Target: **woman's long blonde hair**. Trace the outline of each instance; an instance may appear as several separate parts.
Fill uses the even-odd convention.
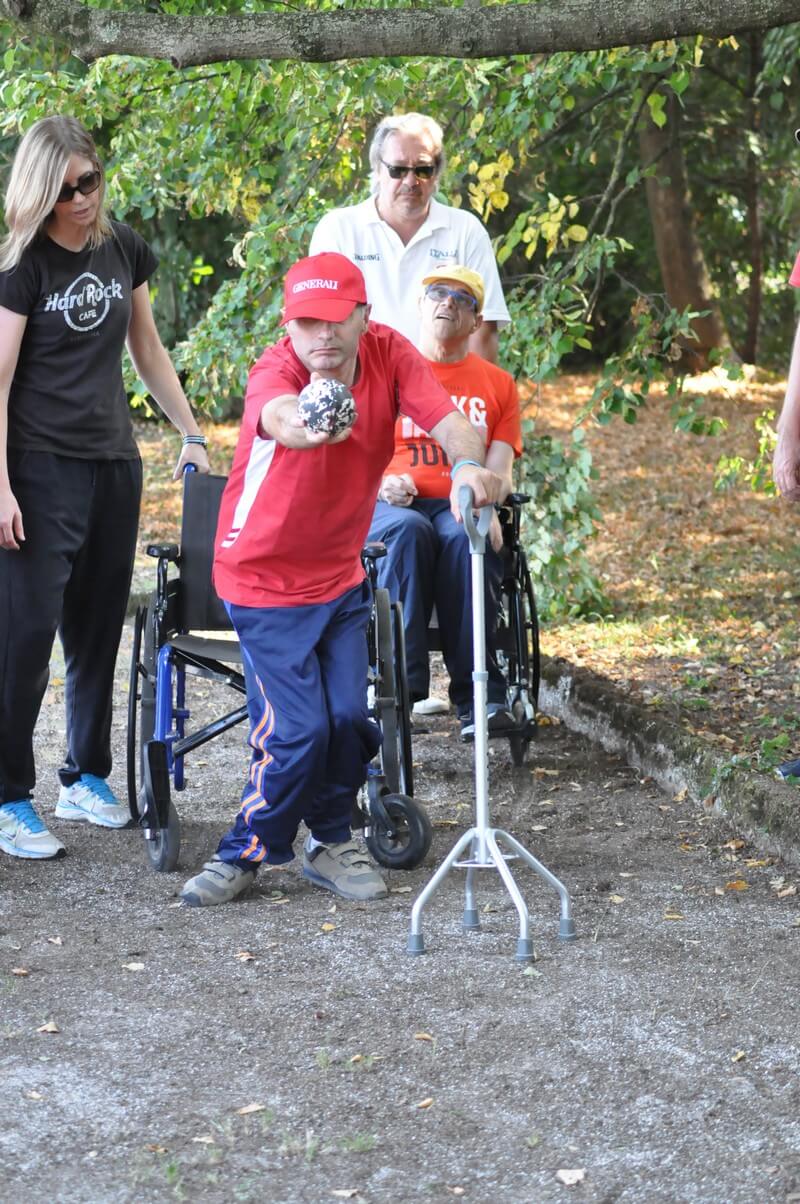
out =
[[[5,217],[8,233],[0,245],[0,271],[16,267],[26,249],[44,228],[63,184],[70,157],[76,155],[89,159],[101,174],[100,201],[96,218],[89,231],[88,246],[96,249],[113,231],[104,209],[105,177],[93,140],[81,123],[72,117],[53,116],[40,119],[23,136],[14,158],[6,194]]]

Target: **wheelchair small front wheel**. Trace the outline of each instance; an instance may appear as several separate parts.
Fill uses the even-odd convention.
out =
[[[178,815],[174,805],[170,799],[167,826],[158,829],[151,838],[146,838],[145,843],[148,857],[152,867],[155,871],[165,873],[173,871],[177,866],[181,846],[180,823]]]
[[[429,851],[432,840],[432,825],[426,810],[411,798],[401,794],[385,794],[381,800],[393,827],[393,833],[388,832],[379,824],[372,821],[369,832],[365,839],[368,849],[378,863],[390,869],[411,869],[419,865]]]

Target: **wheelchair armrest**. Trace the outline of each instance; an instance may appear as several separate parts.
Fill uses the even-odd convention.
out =
[[[364,545],[361,551],[362,562],[367,560],[374,561],[383,558],[387,555],[387,547],[381,542],[372,542]]]
[[[526,504],[531,500],[530,495],[514,492],[507,496],[504,504],[517,507]]]
[[[151,544],[146,547],[146,552],[148,556],[159,559],[163,559],[177,564],[179,557],[179,547],[175,544]]]

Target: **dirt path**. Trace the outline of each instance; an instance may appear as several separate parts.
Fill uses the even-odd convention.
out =
[[[426,957],[404,953],[411,901],[471,816],[471,767],[447,717],[416,741],[420,797],[430,799],[436,842],[425,866],[410,874],[392,873],[390,898],[369,907],[338,902],[302,881],[295,866],[263,878],[254,894],[228,907],[201,913],[176,906],[177,893],[234,812],[244,753],[236,733],[200,751],[179,805],[185,824],[181,873],[155,876],[145,864],[142,836],[52,823],[70,850],[66,860],[38,865],[4,858],[0,866],[0,979],[2,998],[0,1199],[26,1202],[221,1201],[472,1201],[534,1204],[558,1200],[736,1204],[800,1199],[800,1111],[798,1023],[800,913],[789,872],[736,845],[735,834],[684,802],[666,797],[621,764],[555,726],[543,727],[526,769],[512,771],[505,743],[492,745],[493,815],[564,879],[572,892],[579,940],[560,944],[556,895],[517,868],[530,909],[538,961],[527,969],[514,961],[515,918],[494,874],[480,881],[481,934],[461,934],[462,879],[452,876],[425,913]],[[54,685],[39,735],[42,810],[52,816],[61,711]],[[573,1189],[560,1183],[558,1171],[585,1172]],[[123,720],[119,715],[117,784],[122,785]]]

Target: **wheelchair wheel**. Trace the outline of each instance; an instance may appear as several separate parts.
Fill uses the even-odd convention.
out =
[[[540,652],[538,619],[533,588],[524,554],[520,548],[519,580],[510,600],[510,620],[513,636],[509,659],[509,685],[516,696],[512,698],[512,709],[522,690],[527,691],[527,696],[535,712],[538,708],[538,700],[540,681]]]
[[[380,755],[382,772],[387,786],[392,794],[410,794],[413,787],[410,748],[410,719],[405,678],[405,655],[402,624],[394,613],[387,590],[379,588],[374,593],[375,650],[377,662],[375,686],[375,717],[381,730],[382,742]],[[398,647],[401,655],[400,674],[395,658]]]
[[[367,848],[378,863],[390,869],[411,869],[419,865],[429,850],[432,839],[432,825],[425,809],[406,795],[392,793],[383,796],[382,801],[394,829],[393,836],[378,824],[371,827],[366,839]]]
[[[392,607],[393,615],[393,642],[397,697],[397,712],[400,768],[401,772],[400,793],[412,797],[414,793],[411,710],[408,686],[405,634],[401,602],[395,602]]]
[[[167,826],[159,829],[151,840],[146,838],[145,842],[148,858],[154,870],[158,872],[171,872],[176,868],[179,858],[181,843],[179,817],[172,801],[170,800]]]
[[[127,782],[129,811],[133,820],[138,824],[140,818],[139,795],[142,779],[141,751],[145,743],[153,737],[155,722],[155,701],[153,635],[148,606],[139,606],[136,611],[129,677],[126,753]]]

